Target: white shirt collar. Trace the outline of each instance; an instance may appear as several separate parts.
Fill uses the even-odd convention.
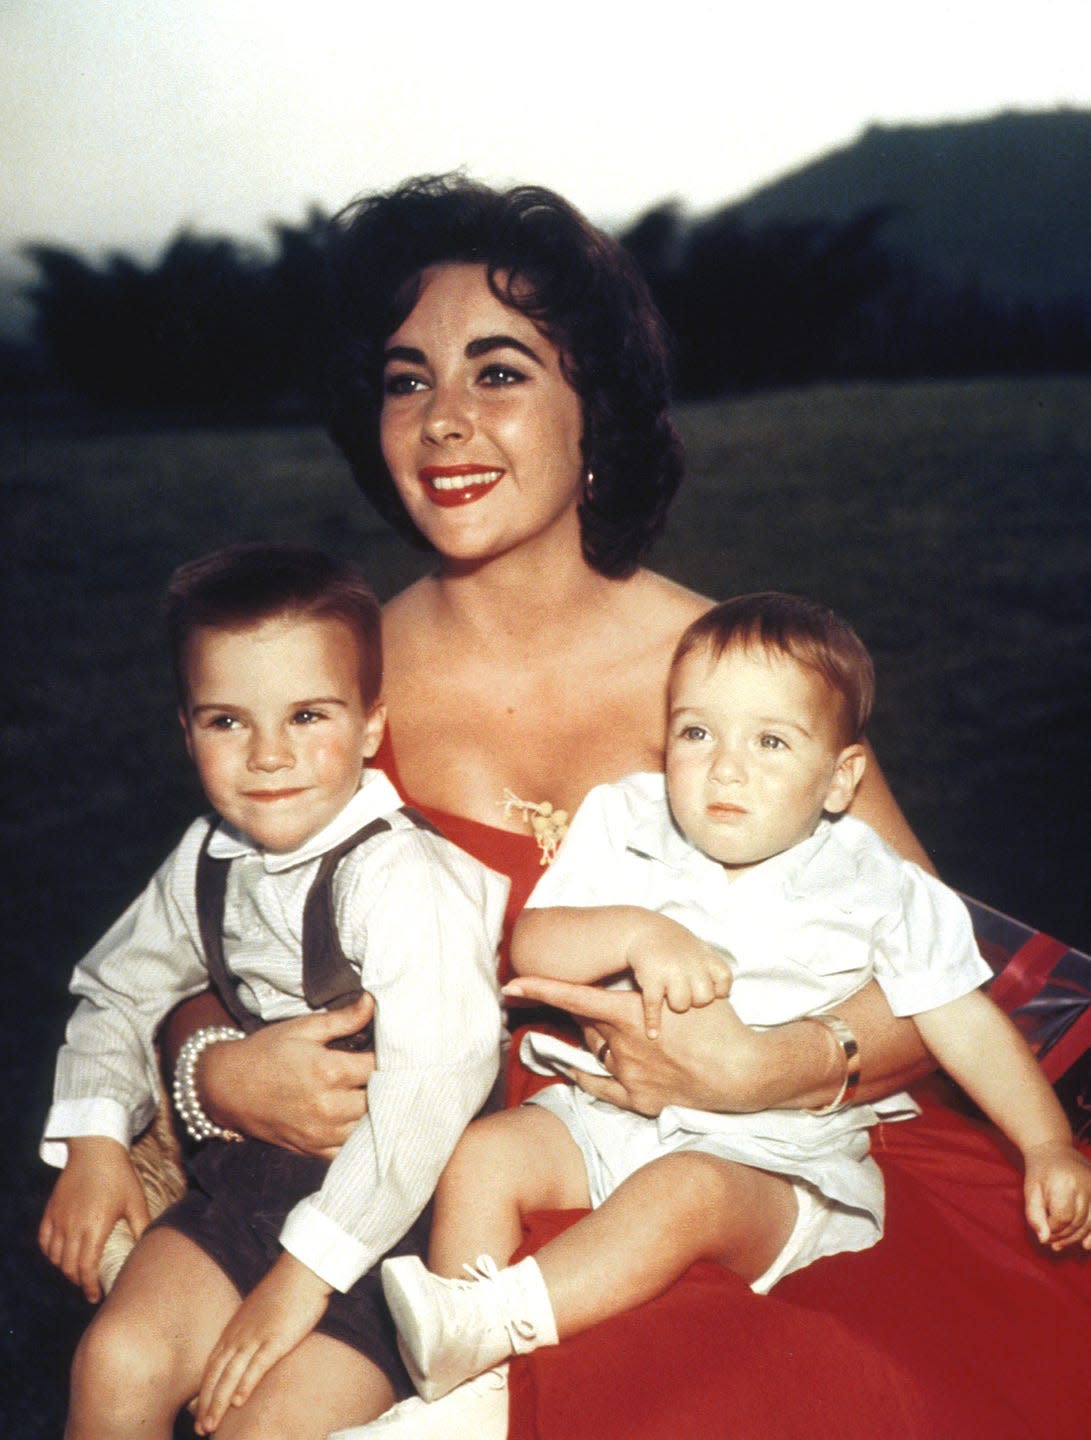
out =
[[[830,844],[834,834],[831,821],[823,816],[812,835],[786,851],[772,857],[730,882],[734,886],[744,882],[747,888],[771,886],[790,894],[799,892],[805,871],[809,873],[805,889],[809,891],[815,883],[815,865],[827,869],[839,878],[843,875],[845,861],[839,847]],[[709,867],[723,874],[722,866],[694,846],[677,827],[667,801],[664,780],[662,802],[645,806],[633,826],[627,842],[627,848],[661,862],[677,870],[701,870]]]
[[[375,819],[398,810],[403,803],[396,789],[381,770],[366,769],[363,774],[360,786],[342,810],[321,830],[290,852],[271,852],[263,850],[247,835],[221,819],[209,843],[209,852],[214,858],[233,859],[255,855],[260,856],[267,872],[278,873],[315,859],[333,848]]]
[[[661,799],[657,796],[655,802],[641,807],[627,841],[627,848],[678,869],[692,868],[693,856],[699,856],[710,864],[716,863],[698,851],[677,827],[667,800],[664,777],[655,777],[662,785]]]

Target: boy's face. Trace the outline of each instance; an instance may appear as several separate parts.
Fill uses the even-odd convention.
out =
[[[666,763],[668,793],[675,821],[694,845],[731,871],[742,871],[791,847],[812,834],[823,812],[839,813],[848,806],[864,768],[864,750],[859,744],[842,747],[838,734],[836,697],[819,675],[778,652],[732,646],[716,661],[707,648],[691,652],[676,667],[671,678]]]
[[[179,712],[187,743],[209,801],[218,813],[265,849],[276,852],[291,851],[329,824],[356,791],[365,761],[378,749],[386,714],[380,703],[367,712],[362,696],[357,638],[347,623],[336,617],[301,617],[288,615],[269,618],[237,630],[201,627],[191,637],[185,658],[187,708]]]

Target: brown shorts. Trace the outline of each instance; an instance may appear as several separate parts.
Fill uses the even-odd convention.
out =
[[[249,1294],[282,1252],[278,1236],[289,1211],[302,1199],[320,1189],[329,1163],[251,1139],[241,1142],[207,1141],[192,1160],[189,1192],[156,1221],[188,1237],[220,1267],[243,1297]],[[397,1349],[395,1330],[383,1299],[378,1263],[345,1293],[334,1292],[316,1331],[345,1342],[373,1362],[389,1380],[399,1400],[415,1393]],[[389,1255],[426,1255],[431,1213],[430,1204]]]

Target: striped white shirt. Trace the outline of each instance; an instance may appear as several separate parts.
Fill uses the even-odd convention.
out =
[[[399,1239],[424,1207],[460,1134],[488,1096],[499,1065],[502,1030],[495,961],[509,883],[442,838],[420,829],[399,812],[400,796],[381,771],[366,771],[360,790],[332,823],[292,853],[264,853],[239,832],[221,824],[210,846],[212,855],[232,858],[225,905],[224,954],[246,1008],[268,1021],[311,1013],[303,995],[301,942],[303,906],[323,854],[381,815],[393,827],[344,857],[333,880],[334,905],[341,946],[375,1000],[376,1069],[368,1086],[368,1112],[331,1165],[321,1190],[294,1207],[280,1235],[285,1248],[336,1289],[345,1290]],[[80,998],[58,1057],[54,1096],[40,1151],[46,1162],[64,1165],[67,1137],[105,1134],[127,1145],[153,1115],[159,1084],[154,1042],[158,1025],[176,1004],[206,987],[208,979],[196,912],[195,868],[208,821],[196,821],[138,899],[75,969],[71,988]]]

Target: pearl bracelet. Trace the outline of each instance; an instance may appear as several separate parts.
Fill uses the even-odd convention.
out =
[[[218,1125],[209,1117],[200,1100],[196,1080],[197,1063],[204,1050],[210,1045],[224,1041],[244,1038],[244,1032],[232,1026],[209,1026],[197,1030],[185,1041],[179,1053],[173,1084],[173,1097],[175,1108],[189,1135],[197,1142],[212,1138],[231,1141],[241,1141],[244,1137],[238,1132]]]
[[[826,1105],[809,1113],[820,1116],[831,1114],[851,1104],[859,1087],[861,1067],[858,1042],[853,1032],[846,1022],[836,1015],[825,1013],[811,1015],[806,1018],[820,1024],[830,1031],[839,1045],[845,1064],[844,1076],[840,1088],[832,1101]]]

